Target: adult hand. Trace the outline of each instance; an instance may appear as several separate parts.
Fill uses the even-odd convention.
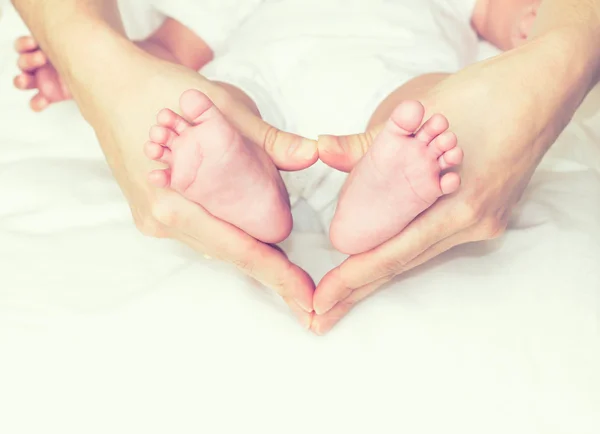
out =
[[[324,277],[318,285],[314,297],[315,317],[310,328],[318,334],[326,333],[358,303],[395,277],[424,263],[457,245],[496,238],[504,233],[509,217],[544,154],[564,128],[595,79],[584,63],[560,57],[571,51],[574,41],[549,35],[498,57],[472,66],[439,82],[419,97],[430,113],[438,112],[447,116],[466,156],[461,170],[462,186],[458,193],[441,199],[419,216],[399,235],[371,251],[351,257]],[[367,150],[376,133],[340,138],[325,137],[318,143],[321,159],[334,168],[349,171]]]
[[[266,151],[280,168],[297,169],[311,165],[317,158],[316,143],[275,129],[258,118],[246,107],[238,103],[222,88],[202,78],[198,73],[179,66],[156,60],[132,46],[126,50],[116,49],[110,52],[111,63],[119,65],[119,76],[106,81],[99,79],[93,87],[81,87],[75,79],[69,85],[85,117],[95,129],[109,164],[129,203],[137,226],[144,234],[155,237],[166,237],[182,241],[200,253],[234,264],[241,270],[279,293],[307,329],[310,325],[314,284],[306,272],[290,262],[282,252],[276,248],[259,242],[239,229],[215,218],[198,205],[169,190],[158,190],[149,186],[146,178],[153,165],[142,155],[149,127],[154,123],[157,112],[165,106],[179,112],[178,101],[180,94],[190,88],[199,89],[208,95],[243,135]]]

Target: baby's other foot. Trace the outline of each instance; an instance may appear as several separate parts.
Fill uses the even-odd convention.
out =
[[[419,128],[424,119],[424,108],[418,101],[405,101],[397,107],[383,130],[376,138],[372,146],[351,173],[341,193],[337,209],[331,226],[330,235],[334,247],[346,254],[358,254],[376,247],[400,233],[415,217],[435,203],[440,196],[456,192],[460,184],[459,174],[449,173],[441,175],[442,171],[462,163],[463,153],[457,146],[457,137],[448,130],[449,126],[447,119],[439,114],[433,116]]]
[[[246,141],[232,126],[207,96],[196,90],[188,90],[181,96],[180,106],[183,117],[165,108],[157,115],[157,124],[150,129],[150,141],[146,145],[145,152],[148,158],[165,163],[169,168],[150,172],[149,179],[152,184],[161,188],[171,188],[190,200],[199,204],[216,217],[232,224],[265,243],[275,243],[285,240],[292,230],[292,220],[288,195],[278,171],[263,149]]]
[[[18,66],[21,72],[14,80],[15,87],[22,90],[37,89],[38,93],[31,99],[30,104],[33,111],[41,111],[48,107],[50,104],[66,100],[71,99],[71,95],[58,73],[47,57],[41,50],[37,42],[32,37],[28,36],[17,39],[15,43],[15,48],[19,55],[18,60]]]

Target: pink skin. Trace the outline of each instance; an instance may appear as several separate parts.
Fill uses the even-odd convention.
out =
[[[38,93],[31,98],[30,105],[33,111],[42,111],[53,103],[71,99],[71,94],[62,81],[58,73],[41,50],[37,43],[33,38],[28,36],[20,38],[15,42],[15,48],[19,55],[18,60],[18,66],[21,72],[14,80],[14,85],[19,89],[24,90],[37,89]]]
[[[376,138],[373,145],[351,173],[341,193],[336,212],[331,226],[330,237],[335,248],[344,253],[354,255],[373,249],[400,233],[415,217],[435,203],[439,197],[458,191],[460,183],[459,175],[452,172],[441,174],[445,170],[462,164],[463,152],[457,145],[457,137],[448,130],[449,126],[447,119],[439,114],[433,116],[423,124],[424,107],[418,101],[405,101],[396,108],[383,130]]]
[[[292,220],[288,195],[278,170],[263,149],[246,141],[230,124],[207,96],[196,90],[188,90],[180,97],[180,106],[183,117],[165,108],[157,115],[157,124],[150,129],[150,140],[145,147],[145,153],[148,158],[166,164],[168,168],[152,171],[149,176],[149,183],[160,188],[170,188],[203,207],[214,216],[234,225],[264,243],[277,243],[288,237],[292,228]]]
[[[542,0],[478,0],[472,19],[473,26],[480,36],[492,43],[502,50],[509,50],[519,46],[526,42],[533,29],[533,26],[537,17],[537,13]]]
[[[520,46],[526,42],[533,30],[534,25],[537,18],[537,15],[540,3],[536,1],[536,3],[528,6],[522,11],[513,30],[512,37],[512,43],[514,47]]]

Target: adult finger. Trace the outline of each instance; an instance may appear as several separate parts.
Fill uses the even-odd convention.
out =
[[[291,298],[307,312],[312,312],[312,302],[314,283],[306,272],[288,260],[284,253],[251,237],[239,229],[212,216],[197,204],[193,204],[177,194],[168,193],[158,199],[153,211],[154,217],[168,228],[172,237],[182,240],[195,249],[211,256],[234,264],[241,270],[282,296]]]
[[[330,330],[355,306],[391,280],[393,278],[382,279],[359,288],[354,289],[346,298],[340,301],[330,310],[324,314],[315,316],[312,323],[311,329],[316,333],[320,335],[326,333]],[[456,246],[464,243],[465,236],[462,232],[439,242],[415,258],[404,266],[402,270],[398,270],[398,275],[409,271],[431,260]]]
[[[19,38],[15,42],[14,46],[15,50],[19,53],[24,53],[40,49],[37,41],[33,37],[29,36],[24,36]]]
[[[318,160],[317,141],[302,137],[298,135],[282,131],[270,125],[261,119],[257,118],[252,122],[247,123],[245,130],[254,143],[262,147],[279,169],[291,171],[301,170],[311,166]]]
[[[384,126],[382,125],[364,133],[345,136],[340,136],[324,135],[319,137],[318,146],[319,158],[327,165],[338,170],[346,172],[350,172],[366,153]]]
[[[171,237],[182,241],[208,259],[219,259],[236,265],[239,270],[274,290],[281,296],[301,325],[305,329],[309,329],[313,319],[312,302],[303,301],[299,298],[294,298],[295,287],[290,285],[298,278],[305,281],[307,287],[314,287],[314,283],[304,271],[295,265],[278,261],[282,257],[288,259],[278,250],[254,240],[263,247],[267,249],[271,248],[272,252],[265,251],[261,256],[262,260],[266,267],[261,266],[261,260],[256,260],[253,264],[247,259],[252,256],[252,252],[248,255],[238,255],[232,256],[230,252],[221,250],[217,251],[187,234],[172,232]],[[291,266],[295,268],[296,276],[283,277],[277,276],[277,270],[281,264],[286,269]],[[272,254],[278,258],[269,261],[268,254]],[[290,286],[286,287],[282,279],[285,279]],[[217,256],[207,256],[206,252],[209,252]],[[263,273],[266,268],[270,274]]]
[[[299,322],[302,327],[306,330],[311,328],[314,315],[314,312],[308,312],[304,309],[298,305],[298,304],[293,298],[284,296],[283,299],[286,303]]]
[[[391,279],[381,279],[354,291],[351,296],[341,301],[337,304],[329,311],[322,315],[314,315],[311,325],[311,331],[318,335],[323,335],[328,332],[353,309],[358,302],[366,298],[372,294]]]
[[[196,251],[201,254],[207,259],[218,259],[235,264],[243,272],[249,274],[249,270],[239,267],[240,261],[241,260],[227,256],[227,252],[222,252],[225,256],[220,257],[208,255],[206,252],[213,252],[213,250],[195,238],[183,233],[167,229],[168,232],[171,238],[180,240]],[[309,329],[312,323],[313,314],[312,307],[310,307],[311,311],[309,312],[306,307],[301,307],[299,303],[291,296],[281,296],[299,322],[304,329]],[[276,288],[276,290],[280,295],[286,292],[284,288]],[[270,278],[267,276],[261,276],[268,282]],[[257,280],[257,276],[249,276]],[[265,284],[265,286],[270,286],[269,284]],[[218,253],[212,253],[216,255]]]
[[[316,313],[321,315],[327,312],[341,300],[346,299],[355,290],[383,278],[388,278],[401,272],[411,261],[434,245],[460,232],[471,224],[465,219],[461,203],[446,199],[442,199],[427,211],[416,218],[398,235],[382,245],[368,252],[350,257],[337,268],[333,270],[324,277],[317,287],[314,296],[314,305]]]
[[[247,105],[252,103],[246,94],[236,87],[223,83],[219,83],[219,87],[226,90],[225,94],[217,92],[208,95],[240,133],[253,143],[264,149],[274,163],[279,169],[291,171],[301,170],[311,166],[318,160],[317,142],[298,135],[281,131],[263,120],[252,110]],[[240,103],[245,100],[247,104]]]

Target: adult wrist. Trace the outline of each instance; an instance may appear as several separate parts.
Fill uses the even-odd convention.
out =
[[[559,27],[536,36],[531,42],[543,46],[548,57],[553,59],[554,65],[564,70],[564,77],[571,83],[580,85],[587,94],[600,80],[600,43],[600,21],[597,26],[588,27],[584,26],[567,26]]]
[[[78,22],[68,31],[64,31],[61,39],[50,39],[47,44],[52,47],[47,51],[50,59],[68,85],[75,91],[80,87],[84,89],[111,83],[113,86],[118,85],[118,78],[126,75],[127,70],[123,62],[135,55],[139,50],[132,42],[112,29],[101,24],[91,24],[89,28],[81,28],[86,25]]]
[[[600,78],[600,50],[591,34],[569,27],[564,27],[546,33],[533,39],[518,50],[524,50],[523,62],[529,60],[539,75],[531,79],[544,87],[540,91],[548,103],[548,107],[551,111],[559,110],[566,116],[571,117],[580,105],[585,97],[598,82]]]

